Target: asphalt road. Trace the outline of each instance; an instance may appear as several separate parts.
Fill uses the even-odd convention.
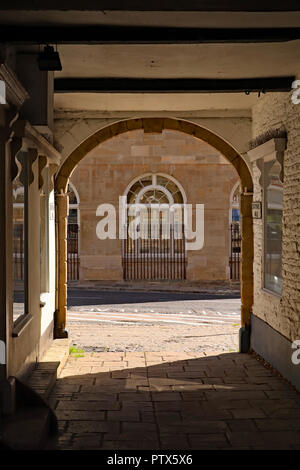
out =
[[[240,297],[235,293],[223,295],[202,293],[154,292],[114,291],[103,291],[70,289],[68,293],[68,322],[89,322],[119,324],[137,323],[142,324],[168,323],[192,325],[207,325],[238,324],[240,320]]]

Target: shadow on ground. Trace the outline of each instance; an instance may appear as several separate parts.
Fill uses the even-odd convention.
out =
[[[82,306],[99,304],[103,305],[126,304],[148,303],[186,301],[237,299],[239,299],[241,295],[237,292],[217,293],[190,293],[184,292],[180,293],[172,292],[149,292],[127,291],[94,291],[69,289],[68,294],[68,307],[77,306]]]
[[[77,358],[71,356],[49,400],[58,417],[60,430],[59,449],[169,449],[300,449],[300,395],[272,371],[266,368],[251,355],[235,353],[204,355],[200,357],[187,353],[96,353]]]

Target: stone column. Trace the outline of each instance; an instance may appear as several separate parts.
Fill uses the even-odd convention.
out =
[[[252,202],[253,196],[252,192],[244,192],[241,194],[240,205],[240,210],[242,218],[242,227],[241,234],[242,238],[241,269],[241,319],[240,340],[240,344],[239,346],[240,352],[248,352],[250,348],[250,331],[251,317],[253,302],[253,230],[252,207]]]
[[[67,227],[68,205],[68,194],[62,191],[56,195],[57,221],[57,247],[58,253],[57,264],[58,286],[57,284],[58,294],[58,307],[55,313],[55,327],[54,332],[55,338],[64,338],[68,337],[68,333],[65,328],[66,324],[67,302]]]

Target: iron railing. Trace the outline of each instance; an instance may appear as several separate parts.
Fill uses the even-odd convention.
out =
[[[127,236],[122,242],[122,254],[123,276],[124,280],[179,280],[186,279],[186,265],[187,261],[185,244],[184,231],[182,227],[181,238],[174,234],[174,226],[170,227],[168,239],[164,236],[162,223],[153,229],[153,226],[149,223],[147,233],[143,233],[143,236],[135,240],[129,236],[127,227],[124,232]]]
[[[240,274],[241,252],[241,235],[240,228],[239,224],[230,224],[230,256],[229,260],[230,270],[230,280],[240,280]]]
[[[79,228],[78,224],[71,223],[73,224],[68,224],[67,229],[67,276],[68,280],[79,280],[79,267],[80,263],[79,252]]]

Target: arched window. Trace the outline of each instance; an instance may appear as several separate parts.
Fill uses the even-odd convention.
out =
[[[180,279],[185,278],[185,245],[184,222],[184,205],[186,201],[186,196],[182,187],[174,178],[168,175],[157,173],[159,174],[145,174],[132,181],[125,191],[126,205],[124,218],[126,241],[123,245],[124,279],[152,279],[171,278]],[[175,273],[178,266],[182,268]],[[149,273],[149,263],[152,265]]]
[[[80,224],[79,215],[79,196],[77,191],[75,187],[71,182],[70,184],[69,182],[67,191],[69,196],[69,209],[68,220],[68,224]]]
[[[77,191],[74,185],[70,182],[67,189],[69,197],[69,209],[67,231],[67,250],[68,254],[67,256],[68,280],[79,280],[79,245],[80,221],[79,196]]]
[[[241,219],[240,212],[240,180],[233,187],[230,195],[229,224],[229,258],[230,278],[231,280],[238,281],[240,277],[241,245],[241,232],[240,223]]]
[[[172,176],[161,174],[147,174],[135,179],[131,184],[130,184],[125,193],[127,196],[127,203],[130,204],[138,202],[147,204],[154,203],[175,203],[182,204],[186,202],[186,197],[182,187]]]
[[[229,219],[230,217],[230,223],[237,224],[241,223],[240,222],[240,182],[238,181],[234,186],[231,192],[230,199],[230,214]]]

